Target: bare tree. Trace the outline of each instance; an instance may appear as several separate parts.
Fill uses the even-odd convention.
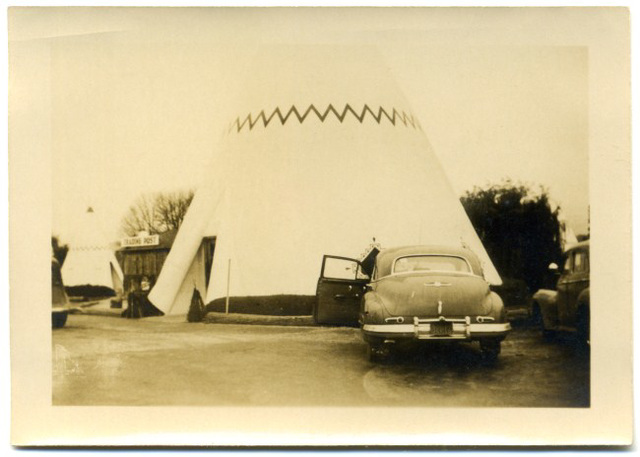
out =
[[[130,207],[123,219],[121,229],[123,233],[129,236],[134,236],[141,231],[146,231],[152,234],[159,234],[174,229],[178,229],[194,196],[194,192],[191,190],[174,192],[142,194]]]
[[[169,193],[158,194],[155,207],[157,219],[163,232],[179,228],[195,193],[191,190],[185,192],[181,191]]]

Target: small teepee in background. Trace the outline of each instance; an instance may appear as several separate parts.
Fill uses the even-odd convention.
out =
[[[73,234],[69,243],[69,250],[62,268],[62,273],[66,287],[81,286],[103,286],[114,290],[118,295],[122,295],[123,281],[123,272],[107,239],[103,232],[101,225],[93,209],[90,206],[78,221]]]

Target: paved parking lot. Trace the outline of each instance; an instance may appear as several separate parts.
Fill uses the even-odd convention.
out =
[[[186,323],[183,318],[151,318],[132,320],[117,317],[75,314],[69,316],[67,326],[53,331],[53,405],[178,405],[367,406],[396,405],[401,406],[584,407],[589,405],[589,354],[575,347],[570,336],[546,343],[536,330],[523,325],[516,326],[505,342],[496,366],[483,366],[477,344],[442,345],[423,351],[400,353],[387,364],[369,363],[359,329],[353,328],[238,324],[226,323]]]

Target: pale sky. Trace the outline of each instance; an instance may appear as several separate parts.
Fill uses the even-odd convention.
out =
[[[458,193],[506,178],[548,188],[551,198],[562,207],[565,218],[577,234],[587,231],[588,203],[588,103],[589,65],[587,47],[549,44],[543,26],[536,36],[525,36],[497,21],[503,13],[476,10],[456,15],[451,11],[421,10],[347,10],[117,9],[84,11],[24,11],[10,20],[10,33],[19,50],[27,49],[32,39],[51,48],[50,59],[42,58],[42,69],[50,69],[53,232],[65,242],[71,241],[74,221],[89,205],[99,214],[109,238],[117,239],[120,220],[131,203],[143,192],[193,188],[207,175],[206,167],[222,133],[235,116],[233,102],[253,52],[263,43],[310,43],[377,44]]]

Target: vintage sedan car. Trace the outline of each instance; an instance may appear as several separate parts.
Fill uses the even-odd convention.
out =
[[[501,343],[511,329],[501,298],[491,290],[484,277],[479,259],[469,249],[438,246],[410,246],[382,250],[376,254],[373,263],[369,257],[363,261],[325,255],[321,277],[318,285],[316,314],[319,322],[346,323],[355,316],[356,303],[359,303],[358,319],[372,360],[384,359],[394,346],[409,343],[426,343],[436,341],[479,341],[483,358],[493,362],[500,352]],[[327,256],[335,262],[342,259],[346,267],[333,269],[346,277],[330,279],[326,272]]]
[[[536,292],[532,299],[532,321],[542,330],[544,337],[548,339],[554,336],[557,331],[574,332],[579,343],[588,345],[590,340],[590,290],[589,241],[583,241],[573,246],[566,251],[563,256],[562,268],[558,269],[557,265],[552,263],[549,267],[552,272],[558,276],[556,290],[541,289]]]
[[[65,290],[62,278],[60,265],[55,258],[52,258],[51,276],[52,282],[52,328],[60,328],[64,326],[67,320],[67,316],[71,309],[68,297]]]

